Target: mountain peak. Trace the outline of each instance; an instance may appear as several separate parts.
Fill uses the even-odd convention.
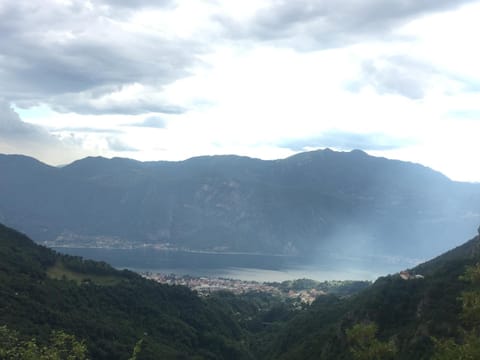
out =
[[[368,239],[370,248],[386,254],[399,253],[407,257],[431,256],[457,244],[457,237],[467,237],[471,226],[478,226],[480,187],[454,183],[433,170],[415,164],[371,156],[360,150],[344,152],[326,149],[297,154],[284,160],[269,161],[229,155],[202,157],[179,162],[142,162],[121,158],[89,157],[59,169],[40,171],[34,166],[16,166],[14,157],[8,167],[0,163],[0,213],[6,223],[13,225],[40,241],[58,239],[71,245],[104,244],[106,239],[116,246],[128,246],[140,242],[153,244],[162,243],[198,250],[221,248],[233,251],[284,253],[292,247],[300,253],[309,253],[319,247],[352,251],[351,234],[345,228],[362,228],[361,238]],[[339,234],[345,234],[346,239],[335,240]]]

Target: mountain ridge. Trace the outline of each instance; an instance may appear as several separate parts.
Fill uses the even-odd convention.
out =
[[[421,165],[371,156],[361,151],[339,152],[327,149],[297,154],[285,159],[263,160],[233,155],[198,157],[179,162],[144,162],[123,158],[108,159],[99,157],[86,158],[60,168],[50,167],[34,160],[5,156],[0,156],[0,195],[3,200],[0,204],[0,220],[25,232],[33,238],[51,245],[87,245],[113,247],[141,244],[168,244],[173,247],[200,250],[238,251],[291,254],[345,252],[349,246],[364,244],[367,250],[387,255],[398,252],[410,256],[414,253],[427,257],[453,245],[458,236],[464,236],[480,217],[480,185],[454,182],[443,175]],[[427,239],[427,234],[434,234],[435,243]],[[415,244],[416,251],[405,250]]]

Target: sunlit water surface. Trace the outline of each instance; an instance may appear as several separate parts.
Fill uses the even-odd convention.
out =
[[[322,281],[327,280],[374,280],[380,276],[395,273],[403,269],[413,267],[417,261],[408,259],[374,256],[360,258],[335,255],[308,258],[304,257],[229,253],[212,253],[158,250],[152,249],[112,249],[90,248],[55,248],[56,251],[99,261],[104,261],[119,269],[128,269],[138,272],[155,272],[169,274],[215,277],[220,277],[245,280],[267,282],[306,278]]]

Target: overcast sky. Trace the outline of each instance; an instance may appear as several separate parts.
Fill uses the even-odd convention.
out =
[[[369,154],[417,162],[438,170],[455,180],[480,181],[480,48],[477,41],[480,30],[480,1],[422,0],[236,0],[158,1],[136,0],[0,0],[0,152],[28,154],[50,164],[63,164],[88,155],[116,156],[147,160],[179,160],[204,154],[235,154],[268,159],[282,158],[298,152],[328,147],[338,150],[362,149]]]

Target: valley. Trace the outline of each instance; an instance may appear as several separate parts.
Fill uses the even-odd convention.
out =
[[[407,359],[416,358],[435,359],[444,352],[465,351],[454,341],[462,332],[464,327],[460,299],[467,294],[474,294],[476,284],[471,285],[462,274],[476,272],[474,265],[480,261],[480,236],[476,237],[442,255],[408,270],[412,274],[422,274],[421,278],[405,280],[398,274],[381,276],[374,282],[318,282],[307,279],[254,285],[240,280],[197,279],[190,277],[147,275],[165,284],[143,278],[133,272],[116,270],[104,262],[97,262],[70,255],[63,255],[36,244],[20,233],[0,225],[0,331],[6,336],[0,342],[0,354],[14,346],[24,346],[20,339],[35,339],[35,344],[49,346],[48,339],[61,331],[76,344],[84,344],[81,354],[88,354],[93,359],[129,359],[135,348],[140,359],[246,359],[257,360],[290,359],[351,359],[357,346],[353,337],[356,332],[375,331],[364,351],[375,351],[377,344],[388,343],[388,352],[393,359]],[[210,291],[207,296],[199,296],[198,288],[192,291],[184,285],[232,287],[249,291]],[[306,296],[312,289],[316,289],[315,299]],[[57,340],[57,346],[70,346]]]
[[[78,360],[88,358],[101,360],[156,359],[234,360],[357,359],[359,352],[378,351],[377,359],[441,359],[441,351],[462,351],[461,334],[474,334],[480,327],[464,323],[462,298],[475,295],[476,283],[464,281],[480,260],[480,237],[470,238],[480,222],[480,185],[454,182],[440,174],[420,165],[372,157],[360,151],[340,152],[325,150],[299,154],[283,160],[268,161],[232,156],[201,157],[181,162],[139,162],[126,159],[87,158],[57,169],[23,156],[0,156],[0,219],[10,226],[18,226],[18,231],[0,224],[0,316],[0,355],[23,351],[28,343],[39,351],[72,351],[78,349]]]
[[[479,163],[480,107],[480,53],[477,43],[480,30],[480,0],[441,1],[189,0],[0,0],[0,360],[480,360],[480,168]]]

